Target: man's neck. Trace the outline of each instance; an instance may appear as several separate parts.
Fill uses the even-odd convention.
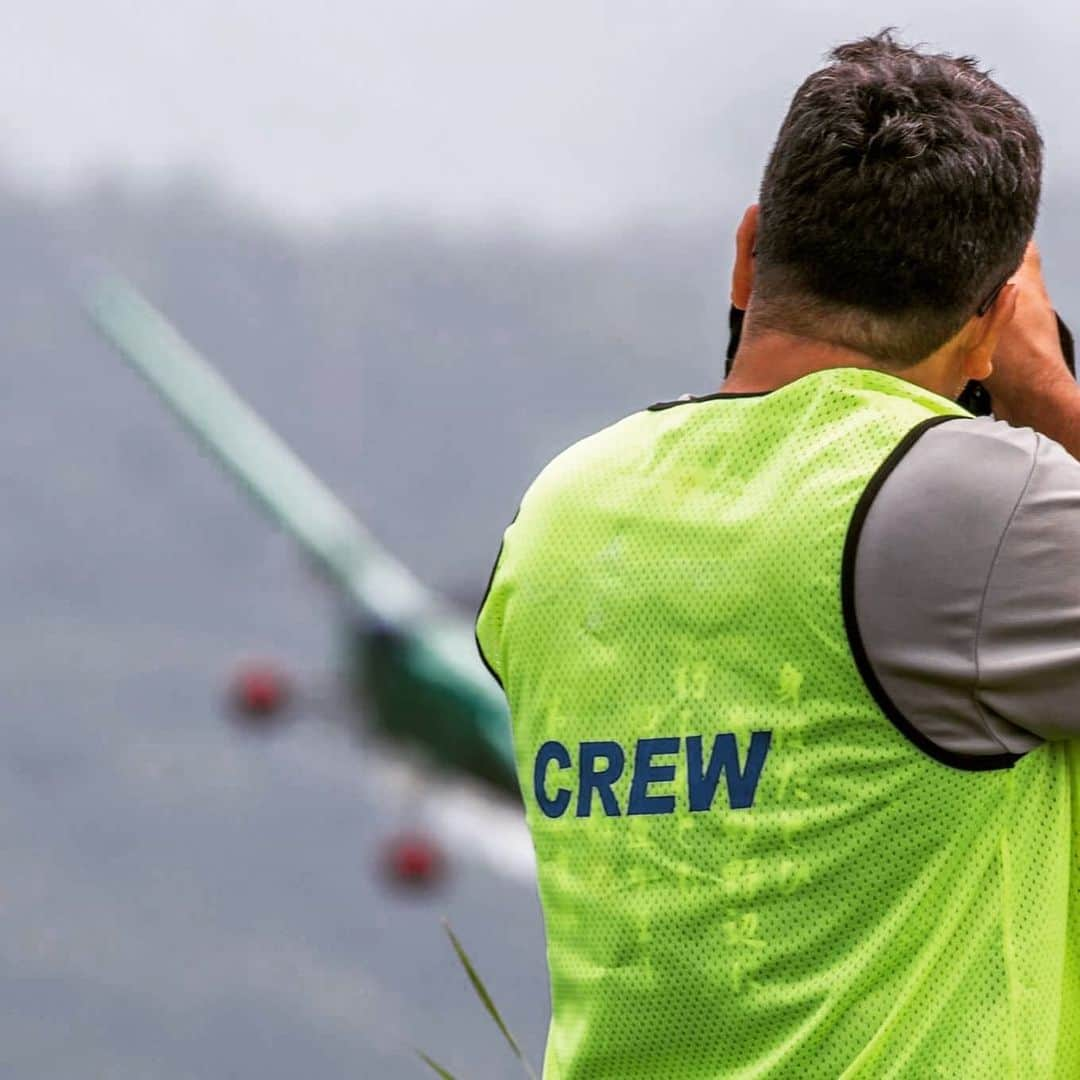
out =
[[[731,373],[723,384],[724,392],[745,393],[764,392],[776,389],[812,372],[843,367],[855,367],[883,371],[945,396],[954,397],[956,392],[940,369],[941,364],[924,362],[901,371],[884,367],[865,354],[806,337],[769,329],[757,332],[741,342]]]

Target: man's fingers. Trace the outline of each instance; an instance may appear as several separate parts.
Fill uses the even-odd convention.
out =
[[[999,302],[1002,304],[1002,326],[1007,325],[1014,317],[1019,296],[1019,288],[1014,282],[1010,281],[1003,288]]]
[[[1049,297],[1048,292],[1043,274],[1041,253],[1033,238],[1027,246],[1022,264],[1014,275],[1012,280],[1022,287],[1030,296],[1037,296],[1049,304]]]

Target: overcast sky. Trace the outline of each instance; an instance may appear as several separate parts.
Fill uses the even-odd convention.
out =
[[[943,13],[936,3],[865,0],[729,4],[713,0],[245,0],[5,1],[0,23],[7,49],[0,70],[0,161],[9,173],[36,186],[67,186],[93,173],[120,172],[151,182],[180,170],[208,173],[241,197],[288,217],[319,221],[392,209],[469,223],[515,219],[558,229],[590,229],[641,216],[698,216],[721,204],[750,200],[765,156],[792,91],[832,44],[895,23],[906,37],[977,55],[1036,112],[1048,143],[1048,182],[1055,186],[1080,169],[1074,102],[1080,99],[1080,20],[1063,0],[1037,7],[951,0]]]

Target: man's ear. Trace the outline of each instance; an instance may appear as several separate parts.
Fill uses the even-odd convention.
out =
[[[756,242],[758,222],[758,204],[753,204],[746,209],[736,234],[736,255],[732,279],[731,300],[734,307],[744,310],[748,308],[753,285],[754,248]]]
[[[976,316],[971,321],[971,334],[970,343],[963,362],[963,373],[968,379],[985,380],[993,373],[993,356],[1002,332],[1014,315],[1018,294],[1018,287],[1011,280],[1001,290],[990,309],[983,317]]]

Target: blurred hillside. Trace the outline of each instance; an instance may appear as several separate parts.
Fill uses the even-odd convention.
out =
[[[259,219],[196,181],[146,194],[105,183],[63,203],[46,204],[12,190],[0,191],[0,240],[6,286],[0,293],[7,434],[21,461],[35,460],[61,475],[39,479],[55,496],[77,487],[82,499],[97,486],[116,513],[109,477],[135,470],[146,483],[130,493],[149,543],[156,528],[204,529],[207,496],[230,515],[238,498],[224,481],[212,481],[195,459],[170,453],[164,442],[184,438],[157,404],[90,331],[75,306],[78,288],[96,268],[111,267],[131,277],[225,373],[301,454],[422,577],[472,603],[482,588],[501,533],[531,476],[560,449],[592,430],[661,398],[714,388],[722,377],[730,229],[641,227],[594,240],[558,245],[514,228],[467,233],[396,221],[359,222],[319,233],[292,233]],[[56,461],[55,439],[78,446],[80,431],[107,425],[120,433],[129,458],[116,463],[71,453]],[[204,520],[178,522],[187,507]]]
[[[95,270],[109,267],[128,275],[158,303],[388,545],[429,582],[472,604],[481,592],[502,531],[531,478],[555,453],[579,437],[658,399],[716,388],[722,376],[731,239],[737,208],[702,226],[640,226],[584,240],[558,242],[506,225],[481,234],[404,221],[359,221],[318,232],[289,231],[226,200],[209,185],[191,180],[149,193],[105,182],[63,202],[45,202],[0,186],[0,256],[4,261],[0,324],[3,345],[4,463],[17,498],[50,502],[49,528],[55,528],[55,499],[84,505],[99,490],[102,512],[115,515],[125,498],[138,516],[145,551],[177,528],[212,543],[212,511],[230,518],[246,513],[229,484],[199,460],[163,409],[92,333],[77,308],[78,289]],[[1045,200],[1040,231],[1052,291],[1067,319],[1078,307],[1065,267],[1072,249],[1073,211],[1063,192]],[[117,459],[71,452],[107,425]],[[123,557],[135,588],[141,571],[158,576],[152,559],[142,568],[129,550],[96,553],[102,559]],[[36,461],[39,481],[29,489],[12,474]],[[66,599],[85,609],[94,597],[69,594]]]

